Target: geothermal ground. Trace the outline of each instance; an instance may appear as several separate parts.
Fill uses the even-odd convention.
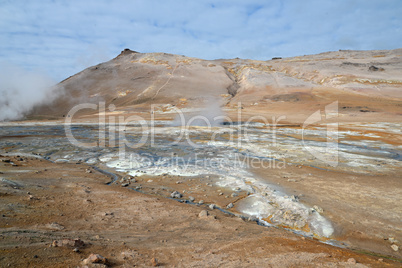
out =
[[[73,267],[86,265],[85,259],[93,252],[107,258],[107,263],[89,264],[95,267],[170,266],[185,267],[236,267],[253,266],[276,267],[316,266],[329,267],[397,267],[401,265],[402,219],[402,198],[401,155],[402,149],[400,84],[401,50],[360,52],[343,51],[271,61],[229,60],[208,61],[166,54],[143,54],[126,50],[114,60],[87,69],[59,84],[60,95],[52,103],[39,106],[26,117],[31,120],[0,123],[0,251],[0,265],[6,267]]]

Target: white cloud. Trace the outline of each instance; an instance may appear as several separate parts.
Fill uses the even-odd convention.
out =
[[[81,70],[85,67],[113,57],[126,47],[142,52],[166,52],[210,59],[240,57],[244,58],[267,59],[274,56],[290,56],[317,53],[325,51],[343,49],[390,49],[400,47],[402,43],[402,2],[398,0],[353,0],[323,1],[319,0],[301,1],[294,0],[284,1],[234,1],[227,0],[216,3],[212,1],[186,1],[182,0],[164,1],[94,1],[45,1],[0,1],[0,58],[31,68],[42,68],[55,78],[60,80]]]

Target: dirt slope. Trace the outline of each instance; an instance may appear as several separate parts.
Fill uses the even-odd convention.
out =
[[[402,49],[383,51],[346,51],[330,52],[314,55],[263,61],[236,59],[211,61],[163,53],[139,53],[126,49],[114,59],[88,68],[58,84],[59,99],[50,104],[37,106],[29,116],[59,118],[66,114],[75,104],[88,102],[95,103],[105,101],[106,105],[115,104],[117,111],[134,112],[148,111],[151,104],[169,104],[180,108],[199,106],[211,99],[217,100],[220,105],[228,108],[237,107],[239,102],[245,110],[255,114],[267,111],[294,114],[293,107],[297,111],[310,110],[327,104],[333,101],[339,101],[340,108],[347,113],[382,113],[394,115],[402,115],[402,98]],[[83,114],[90,114],[95,112],[87,109]]]

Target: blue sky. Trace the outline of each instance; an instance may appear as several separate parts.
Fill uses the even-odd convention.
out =
[[[367,50],[372,49],[392,49],[402,47],[402,0],[292,0],[282,1],[278,0],[266,1],[251,0],[197,1],[165,0],[123,1],[102,0],[82,1],[45,1],[0,0],[0,61],[20,66],[26,69],[46,73],[55,80],[59,81],[80,71],[84,68],[115,57],[126,47],[141,52],[164,52],[208,59],[240,57],[265,60],[277,56],[287,57],[343,49]]]

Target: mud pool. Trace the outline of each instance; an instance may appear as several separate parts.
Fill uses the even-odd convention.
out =
[[[269,177],[258,177],[253,172],[254,165],[269,169],[284,169],[288,166],[310,166],[318,169],[333,170],[362,174],[395,174],[402,166],[402,147],[401,134],[402,124],[390,123],[355,124],[349,123],[337,124],[336,126],[318,125],[303,130],[300,126],[278,125],[274,127],[259,123],[240,123],[211,127],[192,126],[188,127],[174,126],[168,120],[128,125],[123,127],[112,125],[101,127],[97,124],[87,123],[68,125],[60,123],[0,123],[0,154],[39,157],[57,163],[85,163],[101,170],[106,170],[137,178],[145,176],[158,178],[157,182],[163,186],[165,176],[172,176],[195,181],[208,178],[208,184],[196,186],[209,191],[223,189],[232,191],[234,195],[241,196],[230,206],[222,207],[242,216],[258,219],[260,223],[284,227],[303,234],[325,240],[330,240],[334,232],[333,224],[323,216],[320,209],[299,200],[298,196],[287,194],[286,190],[272,183]],[[191,190],[182,196],[182,200],[188,200]]]

